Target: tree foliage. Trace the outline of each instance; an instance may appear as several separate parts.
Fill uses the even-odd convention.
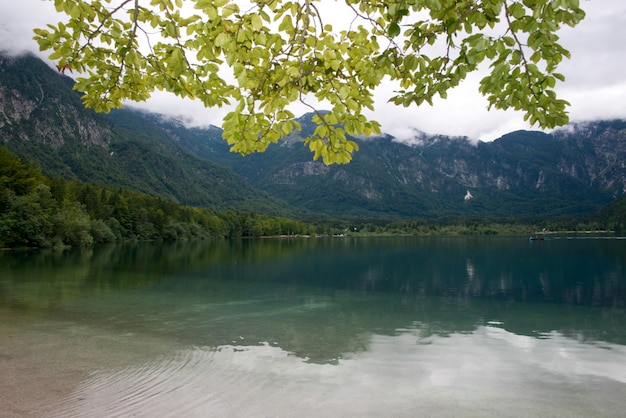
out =
[[[4,147],[0,147],[0,247],[58,247],[73,246],[86,247],[102,243],[125,241],[177,241],[197,239],[211,239],[253,237],[272,235],[306,235],[316,233],[313,226],[297,220],[250,213],[216,213],[209,209],[184,206],[172,201],[127,190],[45,177],[40,171],[11,154]]]
[[[306,141],[316,160],[321,157],[325,163],[347,163],[358,146],[350,136],[380,133],[380,124],[365,117],[366,110],[374,110],[373,90],[389,79],[399,87],[390,101],[403,106],[431,103],[436,96],[443,97],[471,73],[489,64],[488,74],[481,80],[479,90],[487,98],[490,108],[519,110],[533,124],[548,128],[567,123],[566,101],[556,97],[554,86],[565,78],[556,69],[568,52],[559,42],[558,31],[563,25],[574,26],[585,17],[578,0],[350,0],[339,2],[311,0],[54,0],[57,11],[67,16],[64,21],[34,31],[41,50],[49,50],[60,71],[77,71],[77,89],[84,92],[84,105],[103,112],[122,105],[125,100],[144,101],[156,90],[165,90],[185,98],[199,99],[208,107],[232,105],[223,122],[224,136],[234,151],[244,154],[262,150],[299,128],[289,106],[298,101],[315,110],[316,130]],[[328,23],[341,15],[344,25]],[[330,112],[319,112],[317,103],[329,108]]]

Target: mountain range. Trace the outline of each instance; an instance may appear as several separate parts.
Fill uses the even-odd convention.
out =
[[[312,219],[323,217],[367,220],[413,218],[474,217],[531,219],[592,214],[626,193],[626,121],[618,120],[573,124],[553,132],[515,131],[492,142],[471,141],[467,138],[418,133],[410,144],[397,141],[389,135],[372,138],[356,138],[360,148],[350,164],[330,166],[314,160],[303,140],[314,128],[307,114],[298,119],[302,129],[262,153],[244,157],[230,152],[217,127],[188,128],[182,122],[128,108],[112,111],[108,116],[83,108],[79,93],[72,90],[73,80],[57,72],[36,57],[29,55],[14,57],[0,53],[0,143],[22,158],[38,165],[46,175],[129,189],[174,200],[185,205],[209,207],[218,210],[247,211]]]

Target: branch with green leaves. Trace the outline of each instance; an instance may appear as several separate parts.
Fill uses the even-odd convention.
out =
[[[106,112],[128,101],[145,101],[155,90],[164,90],[185,98],[198,99],[207,107],[232,106],[223,121],[224,137],[234,151],[244,154],[259,152],[300,128],[290,108],[295,102],[310,107],[317,127],[311,137],[304,139],[316,159],[321,158],[326,164],[347,163],[358,148],[355,136],[380,134],[380,124],[365,117],[366,110],[374,110],[373,90],[388,80],[399,87],[390,101],[403,106],[431,104],[435,96],[446,97],[447,92],[486,62],[490,71],[480,82],[480,92],[487,97],[490,108],[520,110],[531,123],[548,128],[568,123],[567,102],[558,98],[553,87],[565,78],[557,71],[558,64],[570,54],[559,42],[558,31],[563,25],[574,26],[585,17],[576,0],[347,0],[343,3],[324,0],[62,0],[52,0],[65,20],[34,31],[41,50],[49,50],[59,69],[76,73],[76,88],[82,92],[85,106]],[[345,25],[339,28],[327,23],[330,14],[346,13]]]

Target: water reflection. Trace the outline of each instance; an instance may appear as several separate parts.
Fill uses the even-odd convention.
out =
[[[539,245],[530,245],[523,239],[499,238],[385,238],[381,239],[277,240],[212,242],[100,247],[92,251],[58,252],[0,252],[0,309],[47,314],[51,311],[63,316],[93,311],[93,315],[120,306],[120,314],[103,316],[129,326],[136,322],[179,326],[202,314],[211,319],[217,311],[230,318],[279,315],[282,309],[292,310],[291,321],[317,316],[349,329],[364,329],[387,333],[420,315],[426,315],[426,322],[443,332],[468,331],[488,320],[501,320],[513,331],[529,335],[551,330],[580,328],[594,339],[600,335],[618,343],[625,343],[622,327],[614,323],[615,315],[623,314],[626,297],[626,242],[601,240],[547,241]],[[594,307],[598,309],[577,311],[572,306]],[[522,308],[535,313],[523,316],[516,311]],[[545,304],[550,305],[551,315],[545,315]]]
[[[51,363],[55,373],[71,359],[72,376],[82,376],[64,405],[56,405],[58,416],[81,416],[87,411],[108,411],[95,416],[151,416],[151,412],[162,411],[158,416],[202,416],[207,411],[215,415],[317,415],[328,406],[335,416],[375,415],[391,405],[395,415],[466,415],[468,401],[478,417],[483,411],[508,411],[506,402],[513,402],[525,412],[547,415],[563,407],[538,398],[545,392],[575,415],[585,415],[592,407],[612,413],[625,405],[626,323],[626,241],[592,240],[547,240],[539,245],[515,238],[410,238],[334,239],[240,241],[114,246],[74,252],[0,252],[0,367],[18,373],[22,363],[34,364],[41,375]],[[602,407],[588,401],[591,396],[604,402]]]
[[[602,240],[554,240],[529,246],[525,239],[495,238],[409,238],[347,239],[316,239],[206,242],[100,247],[96,250],[65,252],[42,251],[36,252],[0,252],[1,281],[5,290],[8,284],[40,279],[44,273],[80,279],[91,289],[128,288],[148,286],[173,276],[201,275],[205,278],[227,278],[353,290],[461,297],[465,296],[511,300],[624,307],[625,295],[624,287],[626,242]]]
[[[337,365],[308,363],[281,348],[266,343],[254,346],[225,345],[214,348],[197,347],[177,352],[174,356],[134,367],[97,373],[81,385],[56,413],[64,417],[92,415],[121,416],[306,416],[486,416],[616,416],[620,414],[626,389],[626,351],[622,345],[584,346],[557,333],[549,334],[540,339],[518,336],[495,326],[481,326],[469,334],[455,333],[446,338],[434,336],[422,337],[419,328],[404,329],[395,336],[373,335],[368,342],[369,349],[340,360]]]

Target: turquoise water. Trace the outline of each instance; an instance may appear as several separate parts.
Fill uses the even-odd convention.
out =
[[[76,252],[0,252],[0,377],[0,399],[14,416],[162,416],[338,416],[621,416],[626,403],[626,239],[550,239],[535,243],[523,238],[352,238],[348,237],[114,246]]]

